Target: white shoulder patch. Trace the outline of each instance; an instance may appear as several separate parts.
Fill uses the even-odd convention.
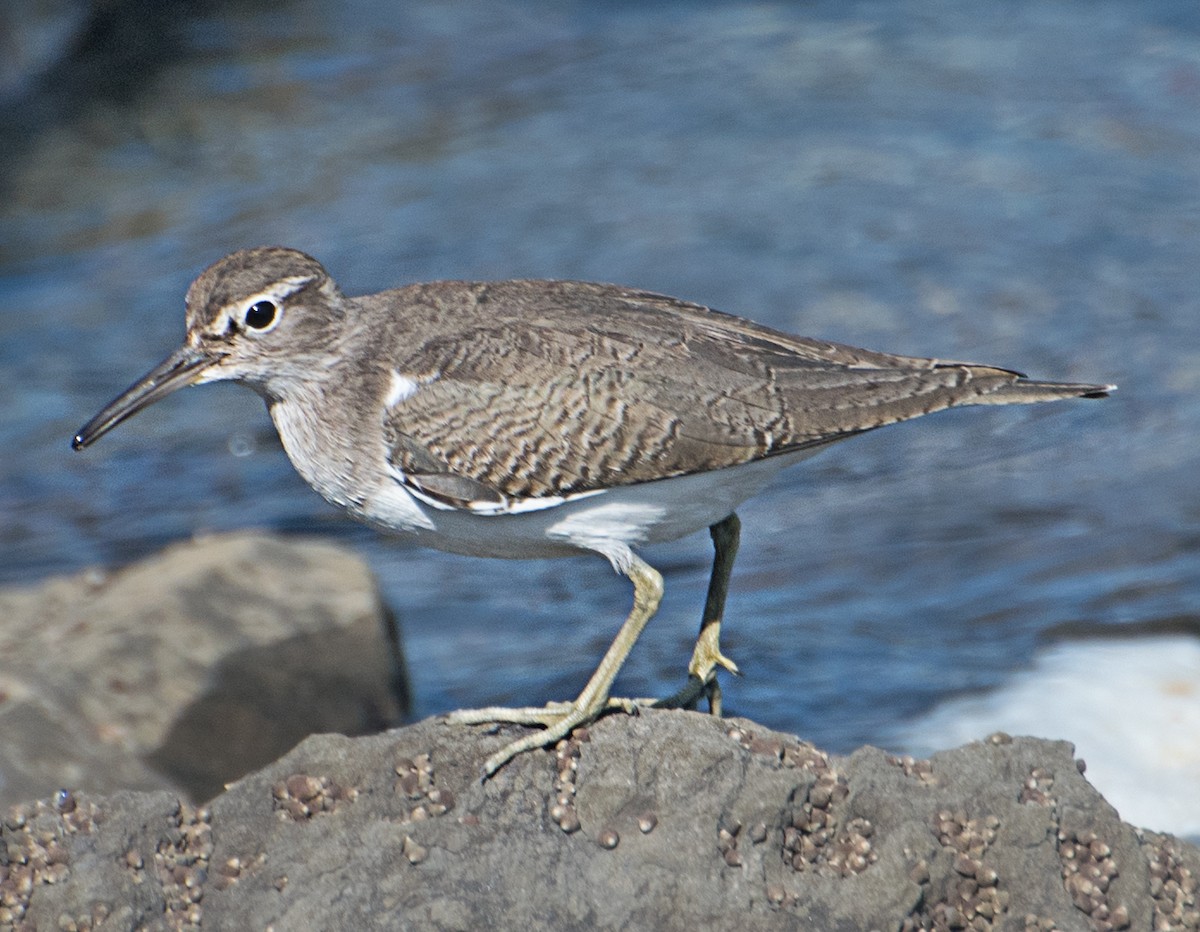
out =
[[[391,378],[388,390],[384,398],[384,403],[387,408],[391,408],[414,395],[419,387],[418,381],[398,371],[392,371]]]
[[[387,408],[392,408],[414,395],[421,387],[437,380],[439,374],[435,373],[413,376],[393,369],[388,390],[384,397],[384,403]]]

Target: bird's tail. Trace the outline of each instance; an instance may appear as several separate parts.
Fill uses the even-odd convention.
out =
[[[1023,374],[1004,370],[993,370],[998,376],[1001,372],[1009,377],[1018,376],[1015,380],[1008,381],[993,391],[981,395],[970,403],[977,404],[1010,404],[1033,403],[1073,398],[1104,398],[1117,389],[1117,385],[1111,385],[1047,381],[1026,378]],[[989,367],[973,367],[976,377],[985,376]]]

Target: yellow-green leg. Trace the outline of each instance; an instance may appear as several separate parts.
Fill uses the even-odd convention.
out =
[[[658,708],[694,708],[702,697],[707,697],[710,713],[721,716],[721,689],[715,673],[718,666],[736,674],[740,672],[733,661],[721,653],[719,643],[720,629],[733,565],[740,541],[740,521],[734,513],[710,527],[715,553],[700,630],[688,668],[689,674],[688,681],[679,692],[654,704]]]
[[[543,707],[510,708],[494,707],[453,712],[449,717],[451,722],[467,724],[501,722],[543,726],[545,730],[531,733],[511,743],[487,759],[484,765],[485,777],[490,776],[515,756],[527,750],[554,744],[576,728],[593,720],[606,708],[615,707],[632,712],[636,707],[631,700],[609,699],[609,693],[614,679],[647,623],[657,610],[663,591],[662,575],[630,551],[627,555],[628,568],[621,567],[634,585],[634,601],[632,610],[583,690],[573,702],[550,703]]]

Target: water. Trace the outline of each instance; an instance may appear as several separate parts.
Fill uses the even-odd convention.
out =
[[[1030,665],[1043,632],[1066,621],[1113,627],[1195,614],[1200,603],[1200,158],[1200,10],[1192,0],[1059,0],[965,7],[949,1],[781,3],[297,3],[149,6],[118,26],[0,123],[0,582],[23,583],[97,563],[120,564],[191,533],[251,526],[341,538],[368,557],[403,623],[419,715],[457,706],[567,698],[583,683],[626,611],[630,588],[598,558],[509,564],[429,553],[348,523],[292,473],[258,400],[232,385],[190,390],[128,422],[82,457],[67,448],[77,426],[180,340],[183,290],[202,266],[238,246],[282,242],[316,254],[350,294],[428,278],[562,277],[614,281],[687,297],[785,329],[885,350],[1010,365],[1040,376],[1121,383],[1114,399],[1025,409],[955,411],[853,440],[799,467],[741,511],[745,528],[723,645],[747,675],[726,685],[727,708],[841,751],[887,737],[946,697],[996,686]],[[700,535],[647,553],[667,577],[668,596],[616,686],[624,694],[664,694],[678,685],[704,597],[710,544]],[[139,30],[157,18],[160,39],[148,45]]]

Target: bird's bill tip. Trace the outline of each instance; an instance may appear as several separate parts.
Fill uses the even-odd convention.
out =
[[[174,391],[196,382],[214,359],[209,355],[185,345],[174,352],[106,406],[80,429],[72,438],[71,447],[81,451],[125,420]]]

